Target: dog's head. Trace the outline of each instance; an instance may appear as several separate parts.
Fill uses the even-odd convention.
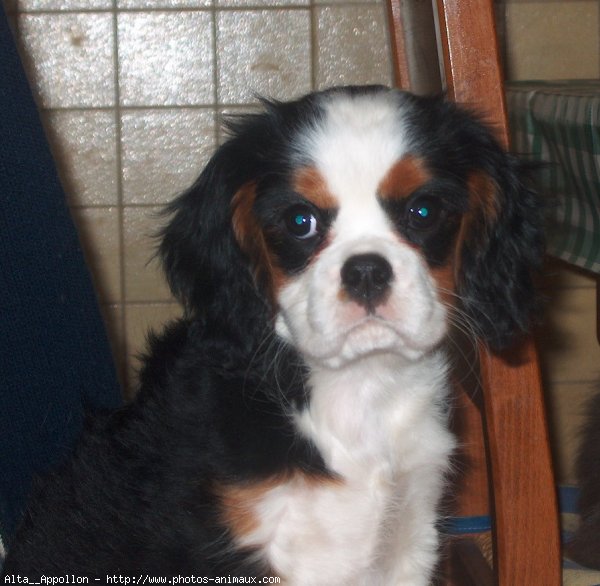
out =
[[[340,88],[310,95],[292,103],[265,102],[263,112],[246,116],[230,123],[231,138],[221,146],[195,184],[171,205],[172,220],[166,228],[160,251],[172,290],[182,300],[187,312],[203,318],[207,328],[220,328],[241,341],[266,335],[273,328],[309,359],[335,367],[370,353],[391,352],[412,361],[435,347],[446,334],[449,307],[467,317],[475,331],[493,348],[502,347],[527,328],[534,299],[531,272],[542,256],[540,216],[535,195],[524,185],[517,160],[503,151],[487,129],[476,118],[442,99],[419,98],[400,91],[374,88]]]

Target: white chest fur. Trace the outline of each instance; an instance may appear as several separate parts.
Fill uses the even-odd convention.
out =
[[[311,377],[311,400],[308,408],[297,415],[298,427],[318,448],[330,470],[338,477],[334,480],[314,480],[299,474],[265,492],[254,505],[255,518],[259,520],[257,527],[243,539],[243,545],[258,546],[276,575],[290,586],[380,585],[385,586],[428,584],[437,553],[437,537],[434,525],[448,458],[454,443],[445,425],[446,367],[442,353],[434,353],[417,362],[398,365],[399,358],[390,356],[366,358],[340,370],[315,370]]]

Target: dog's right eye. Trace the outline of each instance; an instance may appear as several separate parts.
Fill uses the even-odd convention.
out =
[[[416,230],[427,230],[435,226],[443,212],[440,208],[439,203],[432,198],[426,197],[420,197],[407,209],[407,224],[409,228]]]
[[[302,206],[295,206],[286,212],[285,220],[288,231],[295,237],[302,240],[312,238],[318,234],[318,224],[316,216],[309,208]]]

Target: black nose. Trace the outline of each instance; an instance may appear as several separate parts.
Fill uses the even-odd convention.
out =
[[[376,306],[385,301],[393,278],[393,271],[389,262],[383,257],[377,254],[362,254],[349,257],[341,268],[341,279],[345,290],[352,299],[372,312]]]

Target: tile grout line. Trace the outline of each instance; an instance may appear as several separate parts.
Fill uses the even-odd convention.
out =
[[[116,185],[117,193],[117,217],[118,227],[120,306],[120,325],[118,335],[121,339],[121,357],[122,363],[118,365],[123,386],[123,392],[127,395],[129,391],[128,346],[126,321],[127,313],[126,309],[125,264],[125,221],[123,173],[122,126],[120,100],[121,100],[119,66],[118,17],[118,11],[117,0],[113,0],[112,7],[113,43],[114,89],[115,150],[117,169]]]
[[[212,27],[212,54],[213,76],[213,104],[212,108],[214,119],[213,123],[214,135],[214,146],[217,147],[220,142],[221,136],[221,131],[218,112],[220,107],[219,100],[219,88],[220,80],[218,66],[218,33],[217,10],[218,12],[217,0],[211,0],[211,9],[212,19],[211,23]]]
[[[63,14],[80,14],[85,17],[91,14],[100,13],[111,19],[112,26],[113,104],[105,107],[59,107],[44,108],[49,112],[68,112],[97,111],[109,113],[115,125],[115,144],[113,148],[116,170],[114,204],[97,204],[81,203],[70,207],[84,209],[117,208],[114,219],[117,223],[116,233],[119,268],[117,298],[116,302],[109,305],[118,309],[114,312],[120,321],[112,329],[117,337],[117,354],[122,361],[118,366],[124,385],[131,385],[129,364],[133,341],[129,340],[127,318],[131,323],[132,313],[128,308],[139,302],[127,298],[126,241],[127,237],[126,222],[130,210],[163,206],[166,202],[140,203],[130,202],[131,194],[125,194],[124,164],[128,144],[122,121],[123,116],[129,111],[211,111],[214,115],[211,132],[217,145],[222,134],[219,113],[227,109],[254,109],[256,102],[228,103],[220,102],[220,72],[218,67],[219,57],[219,15],[235,12],[308,13],[309,57],[303,61],[310,69],[309,79],[313,89],[317,88],[319,75],[319,10],[325,7],[345,7],[374,6],[374,2],[321,2],[317,0],[308,0],[305,4],[292,6],[228,7],[219,7],[219,0],[211,0],[211,6],[184,10],[142,10],[118,9],[118,0],[112,0],[112,8],[106,10],[28,11],[26,15],[48,14],[59,16]],[[121,14],[146,14],[186,12],[209,12],[212,17],[211,59],[213,68],[212,74],[213,86],[210,104],[187,104],[132,106],[123,105],[122,100],[127,88],[120,89],[120,64],[126,56],[120,51],[119,26],[122,22]],[[150,304],[158,302],[151,299],[141,303]]]
[[[256,102],[252,101],[235,103],[231,102],[213,102],[202,104],[179,104],[165,105],[161,104],[139,105],[129,105],[120,107],[121,112],[149,111],[190,110],[213,110],[237,108],[235,109],[252,108],[256,106]],[[41,106],[40,109],[45,112],[112,112],[115,106],[55,106],[45,107]]]
[[[375,6],[379,3],[373,0],[327,1],[309,0],[304,3],[276,4],[265,5],[261,4],[233,5],[226,5],[213,3],[195,7],[170,7],[148,8],[119,8],[114,5],[110,8],[98,8],[88,9],[84,8],[62,9],[32,9],[18,10],[18,14],[30,15],[105,14],[112,14],[115,9],[120,13],[175,13],[220,11],[225,12],[264,11],[300,11],[312,7],[341,7],[364,6]]]
[[[318,48],[317,35],[318,31],[317,10],[315,3],[315,0],[309,0],[310,30],[310,56],[311,78],[311,89],[314,91],[317,87],[318,63]]]

